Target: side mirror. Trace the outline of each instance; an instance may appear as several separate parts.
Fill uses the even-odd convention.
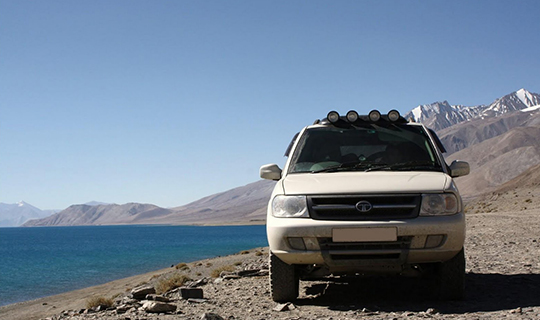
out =
[[[470,167],[468,162],[456,160],[451,163],[450,168],[450,175],[453,177],[458,177],[468,175],[470,172]]]
[[[267,165],[263,165],[260,169],[260,177],[264,179],[271,180],[276,180],[276,181],[281,179],[281,175],[282,171],[277,164],[268,164]]]

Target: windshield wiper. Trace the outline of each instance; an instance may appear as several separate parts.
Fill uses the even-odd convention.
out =
[[[332,172],[340,171],[342,169],[346,169],[355,167],[358,164],[355,162],[348,162],[337,165],[333,165],[322,169],[310,171],[312,172],[310,173]]]
[[[434,162],[428,161],[412,161],[408,162],[391,164],[379,163],[364,161],[362,162],[348,162],[336,165],[331,166],[317,170],[310,171],[313,173],[331,172],[346,171],[362,171],[366,172],[375,171],[396,171],[417,170],[438,171],[442,171],[441,166]]]
[[[380,164],[368,161],[363,161],[361,162],[347,162],[337,165],[330,166],[322,169],[311,171],[311,173],[332,172],[342,171],[346,171],[351,170],[349,171],[364,170],[369,169],[374,167],[374,166],[378,167],[383,166],[389,166],[385,164]]]
[[[368,172],[370,171],[385,170],[394,170],[398,171],[411,170],[421,170],[438,171],[442,170],[441,166],[434,162],[428,161],[411,161],[409,162],[399,163],[388,165],[382,165],[374,167],[369,168],[364,171]]]

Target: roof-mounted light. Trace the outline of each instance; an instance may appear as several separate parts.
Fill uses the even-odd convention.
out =
[[[330,111],[327,116],[328,121],[332,122],[330,123],[335,123],[339,121],[340,117],[339,113],[335,111]]]
[[[346,115],[347,120],[351,123],[352,123],[356,122],[359,118],[359,116],[357,112],[353,110],[350,110]]]
[[[399,120],[400,116],[400,114],[397,110],[393,109],[395,110],[391,110],[388,114],[388,118],[391,122],[395,122]]]
[[[376,122],[380,120],[381,116],[380,112],[377,110],[373,110],[369,112],[368,116],[370,121],[372,122]]]

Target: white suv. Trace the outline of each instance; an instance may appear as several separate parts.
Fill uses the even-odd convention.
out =
[[[288,159],[283,170],[274,164],[262,166],[259,173],[262,178],[278,181],[269,201],[267,219],[267,231],[270,250],[270,280],[273,300],[281,302],[298,298],[300,279],[314,279],[329,276],[383,274],[427,274],[433,277],[434,288],[442,299],[459,299],[463,297],[465,266],[464,246],[465,222],[460,195],[452,178],[469,174],[469,166],[467,162],[455,161],[448,167],[442,155],[445,150],[435,133],[421,124],[407,122],[395,109],[384,116],[375,110],[366,115],[359,115],[353,110],[343,117],[333,110],[324,119],[304,128],[293,140],[286,153]]]

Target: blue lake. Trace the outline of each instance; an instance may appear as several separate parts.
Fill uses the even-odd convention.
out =
[[[250,226],[95,226],[73,227],[9,228],[0,228],[0,306],[56,294],[172,266],[180,262],[186,262],[235,253],[239,251],[267,245],[265,225]]]

